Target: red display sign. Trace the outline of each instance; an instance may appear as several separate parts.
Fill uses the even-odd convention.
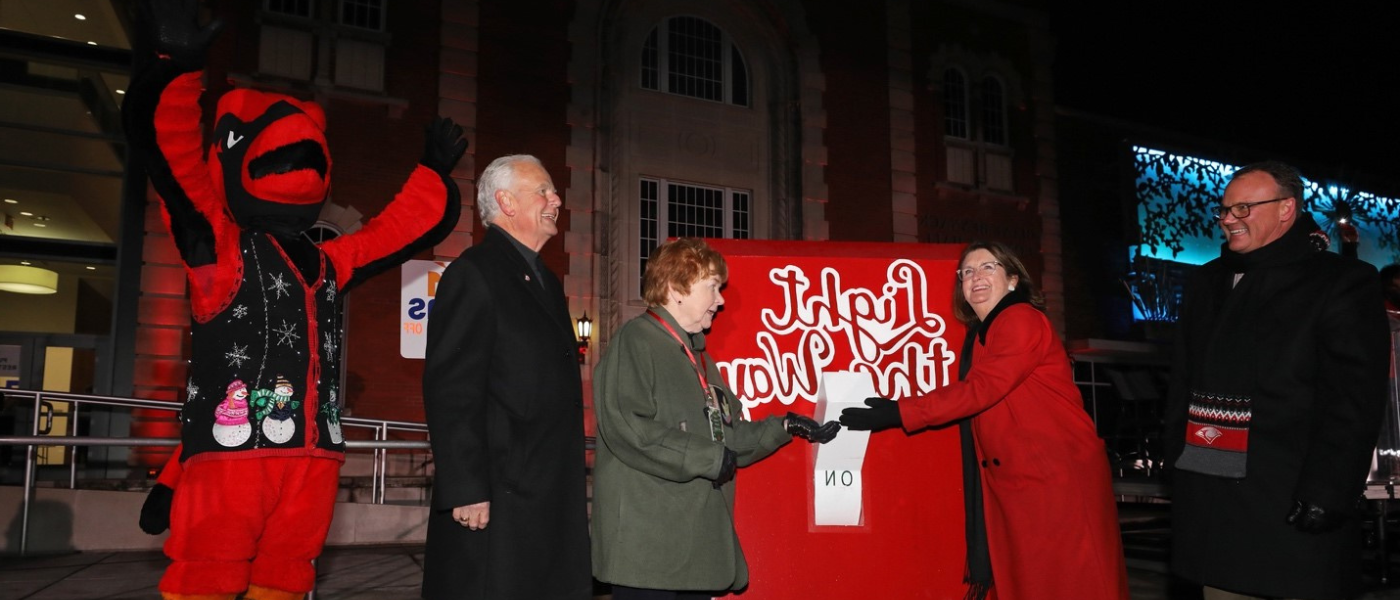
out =
[[[868,374],[878,394],[897,399],[928,392],[956,381],[956,355],[960,350],[965,327],[952,316],[951,301],[960,246],[945,245],[708,240],[724,256],[730,269],[724,308],[706,339],[711,354],[752,420],[792,412],[814,415],[822,373],[844,371]],[[816,450],[808,444],[794,443],[739,473],[735,518],[752,577],[742,597],[751,600],[833,598],[961,599],[965,593],[962,490],[957,429],[950,427],[907,435],[897,429],[871,435],[859,477],[863,490],[859,526],[816,525],[815,500],[821,478],[814,476]],[[827,477],[825,485],[843,485],[841,477]]]

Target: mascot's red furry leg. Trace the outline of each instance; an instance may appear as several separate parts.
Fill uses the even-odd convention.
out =
[[[247,598],[299,598],[314,587],[315,575],[312,560],[319,555],[330,523],[338,484],[339,461],[324,458],[292,457],[251,460],[207,460],[185,465],[171,515],[171,535],[164,547],[172,562],[159,586],[166,597],[233,597],[247,589]]]

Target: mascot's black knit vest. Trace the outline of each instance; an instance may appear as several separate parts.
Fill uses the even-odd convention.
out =
[[[341,434],[337,401],[339,394],[339,358],[341,335],[336,280],[330,261],[317,251],[320,276],[304,282],[300,271],[275,239],[264,233],[241,233],[242,283],[219,313],[192,326],[192,354],[186,404],[182,411],[182,460],[312,455],[343,459],[344,446]]]

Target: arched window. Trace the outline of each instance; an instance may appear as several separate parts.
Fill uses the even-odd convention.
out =
[[[983,78],[981,93],[981,114],[983,141],[990,144],[1003,146],[1007,145],[1006,110],[1004,87],[1001,81],[994,76],[989,75]]]
[[[943,78],[945,118],[945,136],[963,139],[969,139],[969,122],[966,77],[960,69],[950,67],[944,71]]]
[[[748,70],[740,51],[722,30],[709,22],[695,17],[677,16],[666,19],[647,36],[642,51],[640,84],[642,88],[741,106],[750,106]]]
[[[979,63],[975,61],[941,67],[945,133],[946,178],[949,183],[997,191],[1014,191],[1013,154],[1009,139],[1008,84],[1002,73]]]
[[[341,229],[334,224],[324,221],[318,221],[302,234],[309,241],[319,244],[339,237],[342,233]]]

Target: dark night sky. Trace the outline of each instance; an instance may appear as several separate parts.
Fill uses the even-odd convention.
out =
[[[1059,106],[1182,132],[1301,164],[1306,173],[1308,166],[1387,182],[1374,192],[1400,192],[1400,100],[1400,6],[1358,9],[1355,2],[1309,0],[1289,9],[1274,3],[1266,10],[1241,8],[1228,1],[1206,7],[1196,3],[1092,0],[1085,2],[1056,2],[1048,9],[1057,43],[1054,69],[1056,101]]]

